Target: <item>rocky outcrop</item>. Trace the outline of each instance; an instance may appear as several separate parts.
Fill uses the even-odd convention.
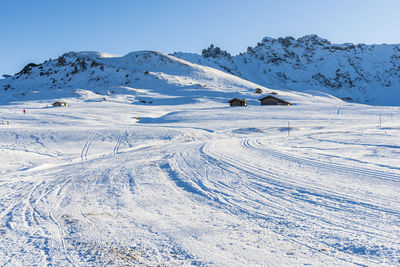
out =
[[[205,65],[220,69],[256,83],[272,88],[298,90],[298,91],[319,90],[342,98],[347,100],[351,99],[356,102],[380,105],[400,105],[400,45],[371,45],[347,43],[343,44],[333,44],[329,41],[316,35],[308,35],[297,39],[290,37],[273,39],[266,37],[254,47],[249,47],[246,52],[233,56],[217,47],[212,46],[204,50],[202,55],[198,55],[182,53],[174,53],[174,56],[196,63]]]

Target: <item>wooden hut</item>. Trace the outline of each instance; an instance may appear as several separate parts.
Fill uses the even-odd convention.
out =
[[[65,102],[57,102],[59,101],[55,102],[51,105],[54,107],[68,106],[67,105],[67,103]]]
[[[291,103],[287,101],[281,99],[271,95],[267,95],[269,96],[264,97],[258,100],[261,102],[261,105],[284,105],[288,106],[292,104]]]
[[[234,98],[232,99],[229,101],[228,101],[230,104],[230,106],[247,106],[248,103],[247,102],[245,99]]]
[[[255,91],[255,93],[260,94],[264,93],[263,92],[261,88],[256,88]]]

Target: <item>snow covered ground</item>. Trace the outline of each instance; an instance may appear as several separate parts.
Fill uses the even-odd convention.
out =
[[[327,95],[280,92],[296,104],[291,106],[268,106],[228,107],[226,103],[209,99],[177,105],[133,104],[129,95],[112,95],[102,102],[102,97],[82,90],[79,98],[67,99],[68,107],[49,108],[50,101],[34,100],[0,106],[0,266],[53,265],[201,265],[221,266],[346,265],[400,265],[400,107],[377,107],[346,103]]]

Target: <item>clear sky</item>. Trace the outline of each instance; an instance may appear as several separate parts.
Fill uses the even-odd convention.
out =
[[[288,36],[299,37],[313,33],[336,43],[352,42],[357,43],[400,43],[400,0],[139,0],[1,0],[0,5],[0,74],[14,74],[29,62],[40,63],[50,58],[56,58],[67,51],[102,51],[117,54],[125,54],[132,51],[143,50],[153,50],[168,53],[179,51],[200,53],[202,49],[212,43],[233,54],[245,51],[248,46],[253,46],[267,36],[276,38]]]

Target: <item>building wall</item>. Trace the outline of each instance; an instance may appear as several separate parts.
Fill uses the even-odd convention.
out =
[[[245,104],[239,101],[232,101],[234,102],[230,102],[230,106],[245,106]]]
[[[261,104],[262,105],[278,105],[280,104],[278,100],[272,99],[266,99],[262,101]]]
[[[282,102],[278,100],[271,98],[270,99],[266,99],[262,101],[261,100],[261,105],[289,105],[291,104],[287,104],[284,102]]]

